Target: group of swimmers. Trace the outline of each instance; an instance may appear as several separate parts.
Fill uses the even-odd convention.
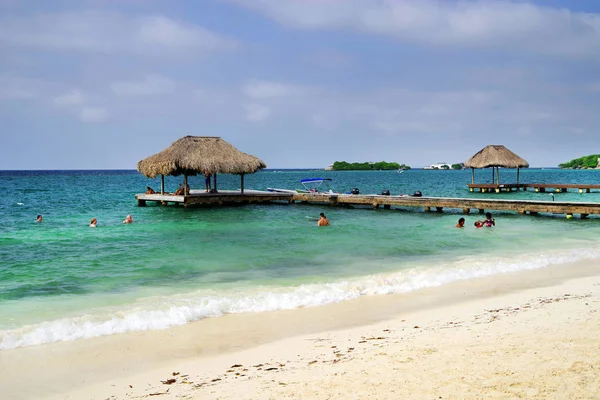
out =
[[[495,226],[495,221],[492,217],[492,213],[488,212],[484,215],[486,215],[486,219],[482,221],[480,220],[476,221],[473,225],[477,228],[487,227],[491,227]],[[464,228],[465,220],[466,219],[461,217],[458,221],[457,225],[455,226],[458,228]]]
[[[123,219],[123,224],[130,224],[134,222],[134,221],[131,215],[127,215],[125,219],[124,221]],[[89,227],[95,228],[97,225],[97,218],[94,217],[90,222]],[[36,222],[41,223],[43,220],[43,216],[41,215],[37,215]]]

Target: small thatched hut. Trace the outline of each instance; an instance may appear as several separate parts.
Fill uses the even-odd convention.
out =
[[[499,167],[508,168],[517,168],[517,185],[519,182],[519,178],[520,168],[529,168],[529,163],[502,145],[488,145],[470,158],[464,165],[467,167],[472,169],[472,183],[474,183],[474,168],[492,168],[492,183],[494,183],[494,167],[496,171],[496,183],[500,185],[499,172]]]
[[[184,175],[184,187],[187,194],[187,176],[194,176],[208,171],[212,174],[214,183],[213,188],[216,192],[217,186],[217,173],[241,174],[241,192],[244,192],[244,174],[252,173],[266,167],[265,163],[257,157],[241,152],[233,146],[219,137],[197,136],[185,136],[172,143],[172,145],[163,151],[138,162],[137,170],[145,176],[153,178],[161,174],[161,193],[164,193],[164,175],[170,175],[177,176]]]

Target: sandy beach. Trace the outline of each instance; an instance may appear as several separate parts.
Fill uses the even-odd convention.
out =
[[[363,398],[386,399],[478,399],[482,398],[573,399],[600,399],[600,266],[580,263],[460,282],[404,295],[372,296],[328,306],[259,314],[235,315],[210,319],[164,331],[145,332],[8,350],[0,353],[1,390],[5,399],[177,399]]]

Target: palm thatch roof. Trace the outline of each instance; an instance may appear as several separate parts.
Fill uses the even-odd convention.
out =
[[[183,175],[193,176],[207,171],[213,174],[219,173],[238,174],[253,173],[262,168],[266,167],[265,163],[257,157],[241,152],[232,145],[218,137],[198,136],[185,136],[172,143],[172,145],[163,151],[138,162],[137,167],[138,171],[147,177],[154,178],[158,175]]]
[[[515,168],[529,168],[529,163],[502,145],[488,145],[470,158],[469,160],[465,162],[465,167],[470,168],[483,168],[492,167]]]

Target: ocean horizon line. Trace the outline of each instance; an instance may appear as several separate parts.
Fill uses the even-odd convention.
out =
[[[110,172],[138,172],[138,170],[134,168],[72,168],[68,169],[0,169],[0,173],[5,172]],[[256,172],[265,171],[293,171],[304,170],[309,171],[314,170],[333,171],[331,170],[327,170],[322,167],[290,167],[280,168],[275,167],[271,168],[265,168]],[[535,169],[561,169],[560,167],[538,166],[526,168],[530,170]],[[426,170],[425,166],[420,166],[418,167],[411,167],[412,170]],[[341,169],[336,172],[343,172]],[[351,170],[355,172],[360,170]],[[371,172],[375,170],[367,170]],[[504,169],[510,169],[509,167]]]

